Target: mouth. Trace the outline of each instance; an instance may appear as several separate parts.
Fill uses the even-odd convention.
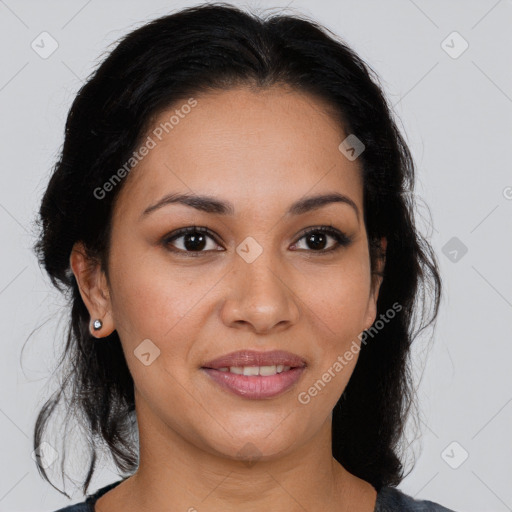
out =
[[[274,366],[277,368],[282,366],[281,373],[285,367],[295,368],[306,367],[306,361],[298,355],[285,351],[280,350],[266,351],[244,350],[230,353],[203,364],[202,368],[218,369],[245,368],[250,367],[267,368],[262,371],[267,371]]]
[[[260,352],[254,351],[240,351],[226,355],[204,364],[201,368],[211,379],[223,389],[240,396],[251,399],[259,399],[272,398],[281,394],[293,387],[299,380],[306,367],[306,362],[297,355],[283,351]]]

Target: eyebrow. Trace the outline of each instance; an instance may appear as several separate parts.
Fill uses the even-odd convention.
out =
[[[235,209],[232,203],[209,196],[188,193],[184,194],[172,193],[166,195],[154,204],[149,206],[141,213],[141,219],[154,211],[171,204],[182,204],[207,213],[225,215],[234,215]],[[359,223],[359,210],[354,201],[347,196],[339,193],[328,193],[319,195],[306,197],[299,200],[292,204],[287,212],[287,215],[300,215],[320,208],[333,203],[339,203],[346,204],[354,209]]]

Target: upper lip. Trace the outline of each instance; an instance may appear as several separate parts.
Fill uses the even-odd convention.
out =
[[[302,367],[307,366],[305,362],[300,356],[286,351],[281,350],[265,351],[243,350],[230,353],[203,364],[202,368],[209,368],[216,369],[226,367],[261,366],[267,366],[280,365],[294,367]]]

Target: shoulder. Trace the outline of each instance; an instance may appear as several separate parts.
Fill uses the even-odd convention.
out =
[[[127,478],[122,478],[124,479],[120,480],[101,488],[94,493],[87,496],[85,501],[68,506],[55,511],[53,512],[94,512],[94,505],[97,500],[104,494],[118,485],[123,482]]]
[[[385,486],[387,487],[382,487],[378,493],[376,505],[374,512],[456,512],[451,509],[446,508],[439,504],[428,500],[417,500],[410,496],[405,494],[396,488]]]
[[[54,512],[92,512],[93,509],[85,502],[81,502],[83,503],[79,503],[62,508]]]

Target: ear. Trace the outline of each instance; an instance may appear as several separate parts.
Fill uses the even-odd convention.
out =
[[[372,282],[366,318],[365,319],[365,330],[369,329],[373,324],[376,318],[377,310],[377,302],[382,281],[386,258],[387,238],[381,237],[376,264],[376,268],[372,275]]]
[[[70,257],[70,266],[76,279],[82,299],[87,307],[90,316],[89,329],[92,335],[97,338],[101,338],[107,336],[113,332],[115,328],[111,311],[111,303],[107,280],[99,262],[95,261],[88,257],[84,246],[82,242],[78,242],[73,245]],[[103,326],[98,330],[93,329],[93,322],[97,319],[101,320]]]

